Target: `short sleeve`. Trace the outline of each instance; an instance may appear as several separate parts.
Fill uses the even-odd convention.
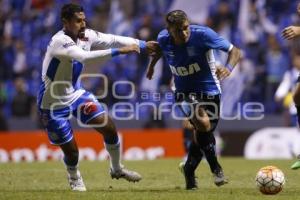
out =
[[[216,32],[209,28],[206,28],[204,34],[204,42],[206,46],[210,49],[216,49],[228,52],[229,51],[232,49],[233,45],[227,40],[217,34]]]
[[[164,44],[168,39],[168,33],[165,29],[163,30],[158,34],[157,38],[157,42],[158,42],[160,47],[163,48]]]

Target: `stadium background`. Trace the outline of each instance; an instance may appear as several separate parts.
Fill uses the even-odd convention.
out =
[[[300,149],[300,135],[296,129],[294,119],[289,113],[290,95],[286,96],[285,103],[274,101],[274,94],[286,71],[293,68],[293,57],[299,53],[298,41],[288,42],[283,40],[280,33],[283,28],[291,24],[299,24],[300,19],[296,13],[297,1],[291,0],[184,0],[97,0],[72,1],[84,6],[89,27],[104,32],[134,37],[145,40],[153,40],[164,26],[163,15],[170,10],[179,9],[185,10],[193,23],[208,25],[243,51],[243,59],[230,78],[223,82],[223,98],[222,119],[218,127],[220,155],[243,156],[250,158],[292,158]],[[42,158],[57,158],[57,153],[49,144],[40,124],[35,103],[39,88],[42,59],[51,36],[61,28],[59,8],[68,0],[1,0],[0,5],[0,131],[0,157],[2,162],[24,160],[31,161],[40,156],[34,151],[44,152]],[[134,104],[144,102],[151,102],[157,105],[173,101],[165,95],[171,93],[171,75],[168,67],[163,61],[157,66],[158,72],[153,82],[148,82],[144,75],[148,60],[147,55],[131,55],[123,57],[115,58],[111,61],[86,67],[84,73],[100,73],[108,76],[108,95],[100,101],[105,103],[111,111],[115,104],[121,102],[120,109],[126,109],[126,103]],[[168,112],[164,112],[161,120],[153,120],[154,110],[146,106],[138,110],[139,120],[116,120],[116,124],[123,136],[125,154],[129,150],[129,159],[152,159],[166,156],[179,157],[184,155],[181,122],[174,120]],[[94,132],[83,129],[74,122],[75,131],[79,138],[79,144],[85,152],[83,157],[87,159],[103,159],[101,142],[95,142],[98,138]],[[93,78],[83,81],[85,88],[100,96],[103,91],[104,84],[100,79]],[[135,84],[134,91],[125,84],[115,87],[116,93],[122,96],[134,93],[133,99],[119,99],[112,95],[113,82],[128,80]],[[224,64],[227,58],[220,52],[216,52],[217,61]],[[132,113],[123,112],[115,114],[124,119]],[[263,111],[256,105],[263,105]],[[130,145],[125,143],[131,141]]]

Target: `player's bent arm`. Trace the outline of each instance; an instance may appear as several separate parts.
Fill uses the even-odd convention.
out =
[[[226,66],[231,72],[239,61],[240,61],[241,57],[241,53],[240,49],[236,48],[238,47],[233,46],[231,50],[228,53],[228,57]]]
[[[154,68],[156,64],[161,57],[161,54],[159,54],[155,55],[153,58],[152,56],[149,64],[147,68],[147,71],[146,76],[150,81],[153,77],[154,72]]]

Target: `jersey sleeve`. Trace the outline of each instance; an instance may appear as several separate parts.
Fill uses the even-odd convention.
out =
[[[132,45],[139,45],[142,51],[143,50],[146,48],[146,42],[141,40],[136,39],[129,37],[120,36],[111,34],[107,34],[92,30],[90,30],[91,32],[92,47],[101,48],[101,49],[114,48],[118,48],[123,46]]]
[[[74,59],[82,63],[95,62],[106,60],[112,57],[112,55],[113,49],[100,50],[92,51],[86,51],[77,46],[74,41],[70,38],[65,36],[60,38],[53,39],[50,43],[48,48],[50,48],[50,53],[53,57]]]
[[[233,45],[227,40],[217,34],[216,32],[209,28],[207,28],[204,33],[204,42],[206,46],[210,49],[216,49],[228,52],[233,48]]]
[[[288,70],[287,72],[285,72],[283,79],[280,84],[278,88],[275,93],[275,97],[279,99],[283,99],[288,93],[290,90],[292,83],[292,79]]]
[[[164,49],[166,45],[168,38],[168,32],[164,29],[158,34],[157,39],[157,41],[161,49]]]

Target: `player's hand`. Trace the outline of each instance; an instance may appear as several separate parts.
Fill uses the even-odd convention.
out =
[[[151,56],[155,56],[161,53],[161,50],[159,45],[158,42],[154,41],[148,41],[147,43],[146,41],[146,45],[147,53]]]
[[[130,45],[122,47],[118,49],[120,53],[121,54],[136,53],[140,53],[140,49],[139,46],[134,44],[135,45]]]
[[[223,66],[217,66],[216,70],[216,74],[219,80],[221,81],[223,80],[231,74],[230,70]]]
[[[285,39],[290,40],[300,35],[300,27],[298,26],[288,26],[290,27],[286,27],[282,32],[282,35]]]

